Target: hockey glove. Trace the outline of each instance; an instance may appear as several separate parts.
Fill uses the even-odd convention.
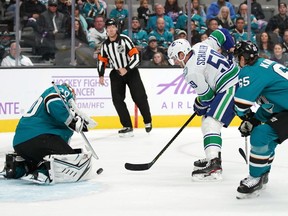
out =
[[[95,121],[83,112],[77,108],[77,106],[74,101],[75,100],[70,99],[68,102],[71,108],[70,110],[72,115],[74,116],[77,115],[84,119],[84,120],[86,124],[89,129],[93,128],[97,126],[97,122]]]
[[[241,124],[238,129],[239,129],[240,132],[242,137],[245,137],[250,136],[254,126],[248,121],[242,121]]]
[[[252,130],[261,123],[258,119],[254,118],[254,114],[251,110],[244,116],[240,117],[243,121],[242,120],[241,124],[238,129],[240,132],[242,137],[246,137],[251,135]]]
[[[79,133],[79,132],[84,131],[82,132],[87,132],[88,130],[87,126],[84,120],[79,116],[75,116],[72,120],[68,126],[71,129]]]
[[[202,116],[205,115],[209,106],[204,106],[199,100],[197,96],[195,99],[195,101],[193,107],[194,110],[198,116]]]

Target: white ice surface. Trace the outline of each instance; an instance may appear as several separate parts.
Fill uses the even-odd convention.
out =
[[[47,186],[41,186],[25,183],[20,180],[8,180],[0,179],[0,208],[2,216],[20,216],[24,215],[35,216],[141,216],[201,216],[205,215],[218,216],[230,215],[235,216],[243,216],[254,215],[268,216],[288,215],[288,160],[287,155],[288,143],[284,143],[278,147],[267,187],[259,197],[253,199],[237,200],[235,196],[239,181],[248,175],[248,167],[238,152],[239,147],[245,149],[245,141],[240,136],[236,128],[224,129],[222,134],[223,140],[222,158],[223,162],[223,180],[219,182],[194,182],[190,179],[194,161],[204,156],[202,144],[202,137],[200,128],[187,127],[148,171],[129,171],[124,168],[124,163],[149,163],[156,156],[180,128],[153,129],[149,135],[142,129],[135,129],[133,138],[119,138],[116,130],[96,130],[86,133],[87,137],[100,159],[94,163],[99,167],[103,167],[104,172],[91,181]],[[14,133],[0,133],[0,166],[2,170],[5,153],[12,150],[11,145]],[[76,147],[85,145],[81,135],[75,134],[72,140],[72,145]]]

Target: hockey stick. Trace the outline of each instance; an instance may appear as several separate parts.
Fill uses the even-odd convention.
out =
[[[248,163],[245,152],[244,151],[242,148],[240,148],[238,149],[240,154],[243,158],[245,161],[247,165]]]
[[[249,161],[248,154],[248,146],[247,135],[245,138],[245,153],[244,150],[241,148],[237,149],[239,150],[239,152],[244,159],[247,165],[248,163],[248,159]]]
[[[84,140],[87,145],[86,145],[92,153],[93,157],[98,160],[99,158],[91,145],[89,141],[83,132],[82,130],[80,133]],[[53,80],[52,83],[52,84],[55,90],[61,99],[70,116],[72,116],[71,112],[69,108],[62,97],[60,92],[58,88],[55,84]]]
[[[248,145],[247,137],[245,137],[245,148],[246,160],[246,164],[248,164],[249,158]]]
[[[196,111],[185,123],[173,137],[166,145],[158,154],[150,163],[141,164],[137,164],[125,163],[125,167],[127,170],[136,171],[141,171],[148,170],[158,159],[163,153],[172,143],[182,131],[191,121],[196,115]]]

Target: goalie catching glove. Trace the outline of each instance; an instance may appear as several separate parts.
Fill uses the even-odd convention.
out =
[[[254,118],[255,113],[250,110],[249,111],[249,112],[245,114],[246,115],[239,117],[243,120],[242,121],[238,129],[240,132],[242,137],[246,137],[251,135],[251,133],[254,128],[255,127],[261,124],[261,123],[258,119]]]

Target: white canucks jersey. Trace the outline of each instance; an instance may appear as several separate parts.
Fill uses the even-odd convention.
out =
[[[229,61],[225,56],[218,52],[225,41],[225,36],[219,29],[213,32],[209,38],[202,42],[196,44],[192,47],[193,53],[190,58],[187,62],[183,72],[187,83],[189,83],[195,90],[198,95],[201,102],[208,102],[213,99],[215,94],[222,92],[226,90],[230,87],[238,83],[238,77],[239,70],[237,66]]]

